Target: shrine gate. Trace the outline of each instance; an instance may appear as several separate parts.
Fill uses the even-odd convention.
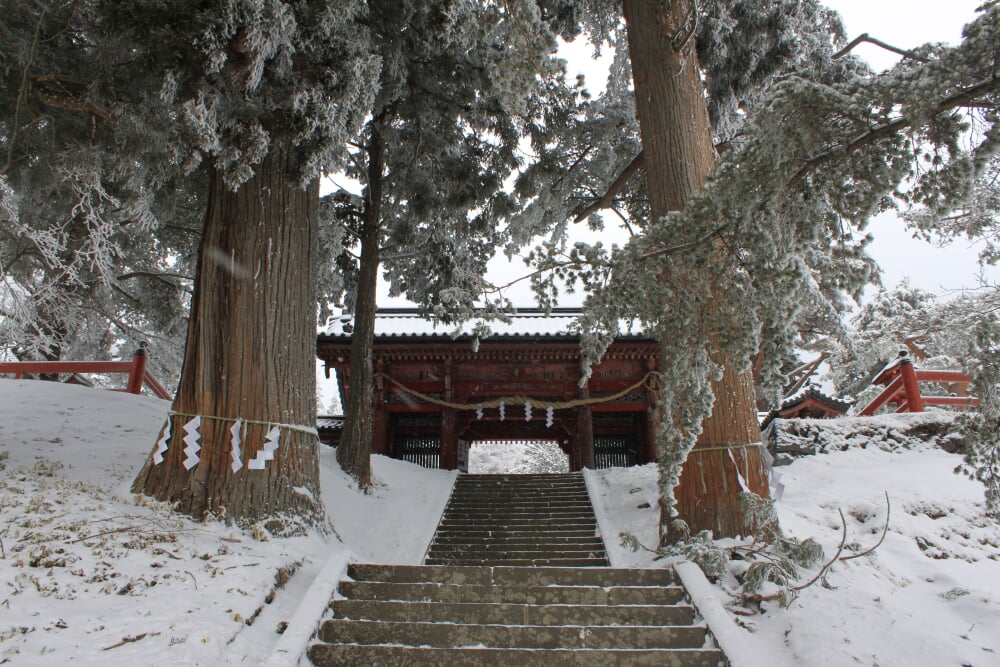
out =
[[[564,332],[580,311],[573,309],[556,309],[548,316],[535,309],[521,310],[510,325],[495,325],[499,332],[476,343],[472,336],[455,336],[435,331],[411,309],[379,309],[374,344],[373,452],[433,467],[456,470],[467,458],[468,447],[475,441],[554,441],[567,454],[571,470],[640,464],[655,460],[655,434],[659,422],[657,384],[660,345],[652,338],[624,335],[614,341],[583,387],[579,383],[582,376],[580,336]],[[320,334],[316,349],[328,372],[335,370],[342,400],[352,388],[349,370],[350,332]]]

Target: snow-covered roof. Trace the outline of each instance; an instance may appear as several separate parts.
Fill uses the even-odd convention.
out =
[[[576,335],[573,326],[581,314],[580,308],[555,308],[548,310],[533,307],[518,309],[516,313],[510,314],[508,322],[496,320],[485,322],[479,318],[459,326],[459,335],[471,335],[475,326],[483,322],[489,327],[492,336],[502,336],[559,337]],[[455,335],[456,328],[455,324],[443,324],[429,319],[413,308],[382,308],[377,311],[375,322],[375,335],[385,337],[443,337]],[[331,320],[320,335],[335,337],[350,336],[353,318],[349,313]],[[631,335],[642,336],[641,332],[636,331]],[[627,331],[625,323],[622,331]]]
[[[853,399],[849,397],[836,397],[826,394],[813,385],[807,384],[795,393],[783,398],[780,408],[772,409],[759,422],[762,430],[766,429],[775,418],[792,413],[809,401],[823,405],[833,414],[845,414],[853,404]]]
[[[339,431],[343,429],[345,418],[342,416],[317,416],[317,428],[324,430],[330,430]]]

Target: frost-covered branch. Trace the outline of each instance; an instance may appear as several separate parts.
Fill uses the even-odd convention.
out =
[[[919,56],[911,51],[904,50],[872,37],[867,33],[862,33],[830,57],[834,60],[841,58],[851,52],[854,48],[863,43],[869,43],[880,47],[903,57],[923,63],[931,62],[927,59]]]
[[[809,158],[789,181],[788,185],[793,186],[818,168],[832,161],[843,158],[882,139],[892,136],[918,122],[925,122],[926,119],[906,116],[902,116],[896,120],[874,127],[846,143]],[[938,102],[933,109],[934,115],[972,104],[981,97],[1000,90],[1000,78],[991,77],[959,91]]]

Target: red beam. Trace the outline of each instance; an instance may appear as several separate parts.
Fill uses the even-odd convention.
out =
[[[903,378],[897,376],[888,386],[859,413],[860,416],[871,416],[887,403],[895,400],[898,394],[903,394]]]
[[[159,381],[154,378],[150,372],[147,369],[144,374],[144,383],[152,392],[156,396],[161,399],[172,400],[172,397],[169,392]]]
[[[959,371],[941,370],[919,370],[915,371],[917,381],[955,383],[970,383],[972,378],[968,375]]]
[[[964,407],[979,405],[979,399],[971,397],[949,396],[924,396],[923,401],[925,405],[940,405]]]
[[[102,373],[131,372],[133,365],[133,361],[97,361],[93,362],[79,361],[33,361],[29,362],[0,362],[0,374],[49,373]]]

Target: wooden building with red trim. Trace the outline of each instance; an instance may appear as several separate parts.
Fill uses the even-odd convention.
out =
[[[373,452],[445,469],[460,468],[470,445],[478,441],[553,440],[567,455],[571,470],[638,464],[655,461],[655,435],[659,422],[657,382],[660,353],[657,341],[637,334],[616,338],[582,387],[581,336],[569,332],[579,313],[577,309],[556,309],[547,314],[535,309],[523,309],[507,323],[490,324],[495,333],[480,340],[470,335],[455,336],[423,319],[412,309],[379,309],[374,346],[376,381],[373,405]],[[339,327],[317,337],[317,353],[328,373],[335,370],[342,400],[352,388],[349,370],[350,332]]]

